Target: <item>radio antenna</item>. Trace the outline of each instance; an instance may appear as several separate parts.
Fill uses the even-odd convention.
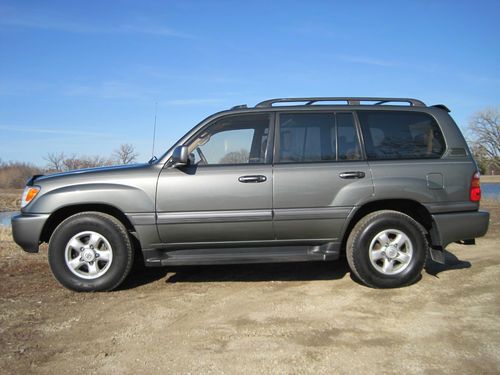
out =
[[[157,102],[155,102],[155,110],[154,121],[153,134],[152,151],[152,159],[154,159],[155,155],[154,150],[155,152],[155,142],[156,134],[157,116]]]

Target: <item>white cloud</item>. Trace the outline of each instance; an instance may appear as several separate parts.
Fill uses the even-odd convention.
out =
[[[226,100],[217,98],[189,98],[187,99],[177,99],[164,101],[160,104],[163,104],[169,106],[183,106],[204,105],[211,105],[218,104],[226,102]]]
[[[4,131],[19,132],[27,133],[48,134],[70,135],[83,136],[92,136],[109,137],[113,137],[113,135],[107,134],[100,132],[76,131],[72,130],[56,129],[45,128],[27,127],[22,127],[11,125],[0,125],[0,130]]]
[[[93,34],[138,34],[153,35],[165,37],[182,38],[187,38],[194,39],[194,36],[162,25],[128,24],[108,25],[104,26],[100,25],[69,21],[65,20],[62,15],[46,12],[24,9],[20,10],[16,10],[6,7],[0,7],[0,26],[8,27],[27,28],[58,31],[74,33]]]
[[[459,73],[458,76],[461,79],[469,83],[481,85],[484,84],[495,84],[495,85],[500,83],[500,79],[492,77],[481,75],[472,74],[464,73]]]
[[[378,59],[376,58],[361,56],[341,55],[336,56],[341,60],[345,62],[368,65],[384,67],[392,67],[402,65],[395,61]]]
[[[136,87],[120,81],[102,81],[104,82],[88,83],[90,84],[80,83],[70,84],[61,88],[61,93],[65,96],[87,96],[105,99],[136,99],[145,97],[156,93],[143,89],[145,88]]]

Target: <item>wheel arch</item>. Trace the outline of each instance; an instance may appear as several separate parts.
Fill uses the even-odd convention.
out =
[[[107,204],[77,204],[73,205],[65,206],[58,209],[51,214],[44,225],[40,237],[40,242],[49,242],[51,236],[59,224],[67,218],[73,215],[81,212],[90,211],[98,212],[108,214],[119,220],[124,226],[128,232],[135,232],[134,226],[123,212],[115,206]]]
[[[342,233],[342,249],[345,250],[347,240],[354,226],[365,216],[373,212],[383,210],[391,210],[403,213],[411,217],[423,226],[427,233],[426,237],[430,244],[431,240],[430,236],[432,232],[433,223],[432,216],[424,205],[416,201],[408,199],[388,199],[386,200],[381,200],[368,202],[354,209],[349,216]]]

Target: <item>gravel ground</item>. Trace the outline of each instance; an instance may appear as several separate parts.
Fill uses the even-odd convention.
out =
[[[392,290],[373,290],[352,281],[346,262],[168,268],[164,269],[136,269],[121,290],[112,293],[78,294],[65,290],[52,278],[46,260],[46,248],[38,255],[25,254],[11,241],[9,229],[0,229],[0,373],[87,374],[172,373],[176,374],[293,373],[393,373],[500,374],[500,258],[498,252],[500,203],[486,202],[492,214],[491,231],[475,246],[449,245],[446,266],[429,263],[419,282],[409,287]]]

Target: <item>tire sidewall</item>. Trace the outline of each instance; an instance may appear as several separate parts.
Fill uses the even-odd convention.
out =
[[[426,259],[427,245],[426,240],[418,223],[406,215],[388,213],[382,215],[376,216],[363,227],[352,245],[354,248],[353,257],[358,271],[363,277],[367,283],[378,287],[389,288],[403,286],[415,281],[420,275]],[[369,257],[370,245],[377,234],[388,229],[396,229],[406,234],[411,242],[413,251],[411,260],[408,266],[402,271],[393,275],[384,274],[375,268]]]
[[[65,220],[57,227],[52,236],[49,243],[49,250],[48,255],[50,268],[55,277],[61,284],[70,289],[77,291],[103,291],[111,289],[124,278],[123,274],[129,268],[130,256],[130,243],[128,239],[123,236],[116,223],[112,220],[103,215],[95,215],[90,214],[82,214],[73,216]],[[98,233],[105,237],[111,246],[113,253],[111,265],[105,274],[95,279],[86,279],[76,276],[68,267],[65,260],[66,246],[71,238],[82,231],[93,231]]]

